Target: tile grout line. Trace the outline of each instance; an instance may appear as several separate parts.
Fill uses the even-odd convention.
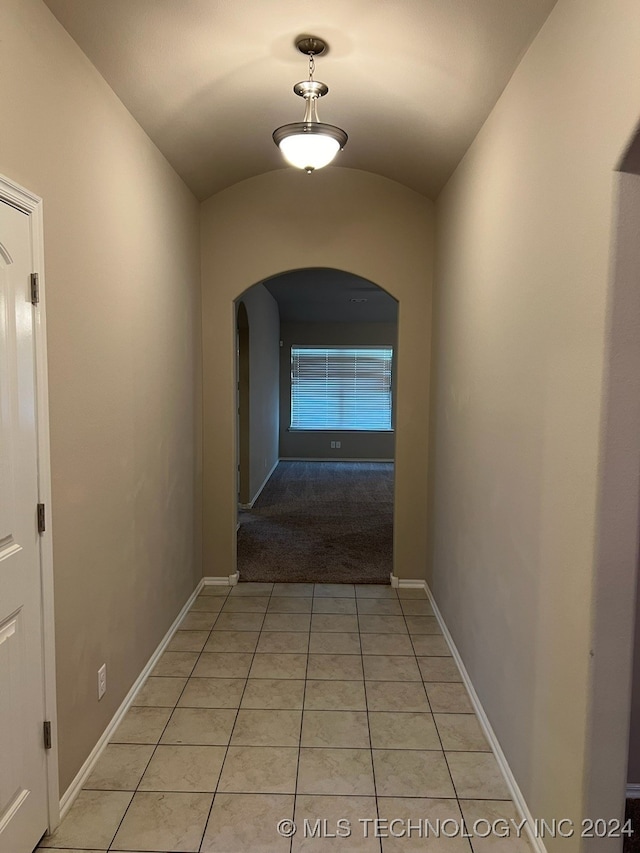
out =
[[[298,784],[301,754],[302,744],[302,734],[304,719],[309,666],[311,632],[313,616],[313,605],[315,598],[315,582],[312,589],[311,602],[311,611],[309,623],[309,628],[305,674],[303,689],[302,705],[300,723],[300,732],[298,748],[298,755],[296,769],[296,773],[293,796],[293,801],[292,820],[295,826],[297,800],[298,794]],[[293,846],[296,834],[295,831],[290,840],[289,849],[290,853],[293,853]]]
[[[153,746],[154,748],[142,774],[139,779],[130,801],[109,844],[108,851],[112,851],[112,846],[119,831],[129,811],[137,793],[139,792],[139,788],[143,778],[160,745],[161,740],[164,735],[187,685],[190,677],[189,675],[185,681],[183,688],[177,698],[169,717],[162,730],[156,742]],[[208,640],[208,637],[200,651],[191,671],[193,672],[202,654]],[[209,637],[213,630],[224,605],[221,606],[217,613],[212,626],[209,632]],[[145,685],[152,676],[153,670],[147,678],[141,688]],[[230,593],[223,597],[226,601]],[[145,707],[143,706],[132,706],[133,707]],[[177,630],[181,630],[179,625]],[[223,596],[215,596],[218,598]]]
[[[401,602],[401,608],[407,629],[414,652],[415,659],[419,670],[423,687],[427,700],[430,709],[431,715],[436,733],[441,746],[441,749],[455,796],[455,800],[459,810],[464,826],[464,818],[456,786],[453,778],[440,733],[435,719],[435,715],[428,694],[420,665],[416,651],[413,636],[409,630],[409,626],[406,619],[407,614],[405,614],[404,609]],[[470,849],[470,853],[474,853],[470,839],[467,839]]]
[[[247,673],[244,687],[238,701],[238,705],[233,724],[230,730],[227,744],[226,744],[224,757],[221,764],[215,789],[213,793],[212,800],[205,822],[198,850],[202,852],[202,848],[215,802],[228,754],[231,745],[231,741],[239,713],[242,701],[247,688],[250,673],[255,657],[266,615],[273,591],[273,584],[268,598],[267,607],[262,614],[263,618]],[[227,601],[232,594],[233,586],[226,598]],[[214,622],[211,632],[213,632],[215,626]],[[223,613],[221,608],[219,613]]]
[[[442,752],[441,748],[426,749],[422,747],[385,747],[385,749],[400,749],[404,752]],[[337,750],[360,749],[367,749],[367,747],[337,746],[306,746],[305,749],[333,749]],[[176,744],[159,744],[165,746],[224,747],[224,744],[213,744],[204,742],[202,743]],[[470,754],[483,756],[492,755],[488,750],[448,750],[455,754]],[[362,711],[356,711],[349,709],[321,708],[323,709],[308,709],[322,713],[338,713],[342,712],[355,713],[366,713]],[[271,744],[261,744],[257,745],[245,744],[237,744],[252,749],[283,748],[295,748],[293,747],[281,747]],[[269,708],[265,709],[257,708],[243,709],[261,712],[299,710],[287,708]],[[113,788],[85,788],[81,790],[103,791],[120,791],[126,793],[135,789],[126,790]],[[372,714],[394,714],[402,712],[381,712],[373,711]],[[411,711],[406,713],[419,714],[428,714],[428,712]],[[146,745],[153,746],[153,744],[116,744],[120,745]],[[206,710],[235,710],[233,709],[202,709]],[[148,792],[163,793],[162,789]],[[170,793],[181,793],[181,791],[166,791]],[[408,682],[391,682],[405,685]],[[196,792],[197,793],[212,793],[206,791]],[[507,799],[494,797],[489,799]],[[477,796],[472,799],[483,799]]]
[[[365,709],[369,739],[369,748],[371,761],[376,817],[380,819],[380,807],[377,789],[375,768],[373,750],[373,743],[371,735],[370,719],[369,712],[367,690],[367,683],[364,662],[364,654],[362,648],[362,635],[360,629],[360,616],[357,595],[356,596],[356,603],[357,619],[361,661],[363,676],[363,685],[365,700]],[[382,839],[380,836],[378,843],[380,853],[383,851]]]
[[[459,810],[462,821],[462,825],[464,828],[464,818],[461,807],[460,798],[458,795],[457,788],[452,773],[439,729],[435,720],[435,715],[432,711],[432,717],[437,736],[441,745],[442,752],[455,796],[455,800]],[[467,838],[471,853],[473,853],[473,849],[471,845],[471,840]]]
[[[409,630],[409,625],[406,618],[407,616],[404,611],[404,607],[401,605],[403,616],[414,652],[415,661],[419,671],[423,688],[430,711],[431,718],[440,744],[441,750],[447,769],[455,796],[456,802],[462,815],[459,801],[457,795],[457,791],[446,756],[443,743],[435,719],[434,713],[428,695],[425,683],[415,647],[413,636]]]

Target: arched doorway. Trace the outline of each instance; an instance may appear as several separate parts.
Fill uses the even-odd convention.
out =
[[[203,424],[203,532],[202,541],[204,573],[207,577],[232,577],[236,566],[237,531],[236,388],[235,371],[236,301],[251,285],[288,271],[310,267],[343,269],[379,285],[398,300],[398,367],[394,511],[394,575],[399,578],[424,578],[427,570],[428,544],[425,528],[428,497],[429,392],[431,348],[431,310],[433,206],[427,199],[393,181],[368,173],[342,167],[314,176],[314,240],[298,240],[300,220],[300,193],[309,186],[290,170],[276,170],[242,182],[209,199],[202,207]]]
[[[371,281],[337,269],[313,268],[287,272],[258,283],[243,293],[237,303],[247,314],[247,324],[251,326],[251,360],[244,383],[250,390],[251,434],[242,436],[242,403],[239,407],[238,443],[249,440],[251,463],[250,491],[241,493],[236,564],[242,580],[347,583],[389,583],[393,568],[393,518],[397,327],[398,301]],[[244,385],[240,363],[238,369],[239,389]]]

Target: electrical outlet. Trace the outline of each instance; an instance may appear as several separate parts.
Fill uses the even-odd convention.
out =
[[[336,448],[336,443],[335,441],[331,441],[330,445],[332,450]]]
[[[107,686],[107,682],[106,663],[99,668],[98,673],[98,700],[102,699],[106,692]]]
[[[341,447],[341,443],[340,441],[336,441],[335,444],[336,449],[340,449]]]

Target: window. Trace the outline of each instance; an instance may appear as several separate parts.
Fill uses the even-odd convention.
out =
[[[291,430],[347,430],[388,431],[392,429],[392,396],[391,387],[393,351],[391,347],[331,347],[293,346],[291,352]]]

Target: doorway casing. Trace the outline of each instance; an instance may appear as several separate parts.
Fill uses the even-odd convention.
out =
[[[53,575],[51,475],[49,425],[48,375],[46,339],[46,304],[44,270],[43,203],[41,198],[8,178],[0,175],[0,201],[11,205],[27,215],[30,223],[33,272],[37,274],[39,287],[39,303],[34,312],[33,330],[35,351],[36,423],[38,462],[38,486],[39,502],[44,504],[46,509],[46,530],[39,538],[40,571],[41,575],[44,679],[43,690],[45,717],[51,724],[51,748],[46,751],[46,761],[49,832],[53,831],[60,822],[57,731],[54,602],[54,580]]]

